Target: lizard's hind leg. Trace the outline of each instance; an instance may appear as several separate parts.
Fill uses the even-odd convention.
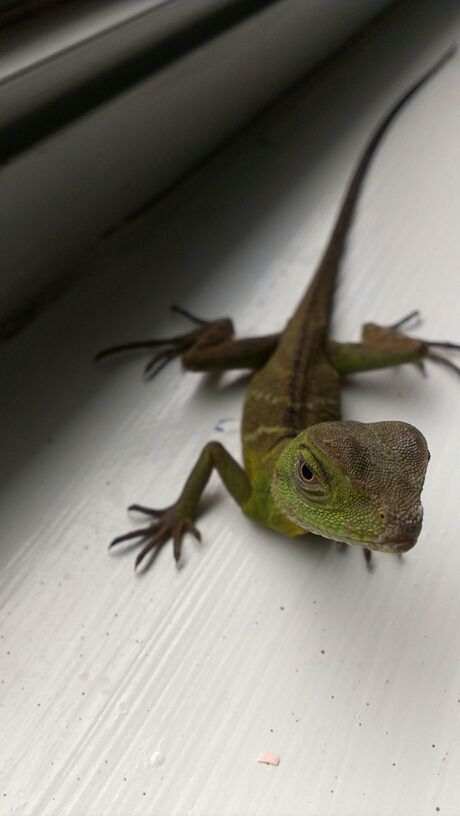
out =
[[[423,361],[428,359],[441,364],[460,374],[460,367],[447,357],[440,354],[432,349],[441,349],[447,351],[460,351],[460,344],[447,341],[435,341],[424,339],[416,340],[400,330],[405,327],[415,319],[417,326],[420,321],[420,314],[419,310],[414,310],[396,322],[388,326],[381,326],[372,323],[364,324],[362,330],[362,338],[365,343],[379,342],[389,347],[400,341],[407,341],[420,344],[419,358],[413,361],[424,372]]]
[[[442,364],[460,375],[460,367],[447,357],[438,353],[437,349],[442,349],[446,351],[460,351],[460,344],[447,341],[436,341],[414,338],[399,330],[409,322],[420,314],[415,311],[390,326],[382,326],[372,323],[365,324],[362,329],[362,343],[339,343],[331,340],[328,344],[328,354],[330,361],[340,375],[344,375],[404,364],[415,364],[423,371],[423,363],[427,360]]]
[[[123,352],[157,350],[145,366],[144,375],[146,379],[152,379],[173,359],[180,357],[184,368],[191,371],[206,372],[242,369],[257,370],[265,364],[275,349],[280,335],[276,334],[249,338],[233,339],[234,328],[231,319],[223,318],[212,321],[204,320],[177,306],[173,306],[172,310],[180,314],[196,324],[196,328],[184,334],[161,339],[150,339],[125,343],[104,349],[96,355],[95,360],[99,361]]]
[[[95,356],[95,361],[100,361],[119,353],[134,351],[144,351],[156,350],[154,354],[144,368],[144,377],[149,380],[156,376],[169,362],[178,357],[184,357],[192,348],[197,350],[213,347],[231,338],[234,331],[232,321],[226,317],[212,321],[204,320],[193,315],[188,311],[177,306],[172,306],[172,311],[179,313],[197,326],[197,327],[186,333],[165,338],[141,340],[112,346],[101,351]]]

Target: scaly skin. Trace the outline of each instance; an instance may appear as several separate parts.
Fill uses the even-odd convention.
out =
[[[403,321],[391,327],[365,326],[362,344],[340,344],[329,339],[329,330],[335,282],[362,183],[380,140],[403,106],[452,56],[452,49],[400,98],[373,133],[352,176],[325,251],[311,283],[285,330],[277,335],[233,341],[233,326],[230,320],[204,321],[185,313],[198,326],[189,333],[164,340],[143,341],[105,350],[99,358],[120,350],[164,346],[146,366],[146,376],[151,376],[176,356],[181,355],[184,365],[191,370],[217,370],[246,367],[256,371],[246,393],[242,427],[244,470],[217,441],[208,443],[203,449],[176,503],[160,511],[135,505],[131,507],[153,518],[149,526],[118,536],[111,544],[138,538],[144,545],[136,561],[137,566],[150,551],[157,552],[170,537],[174,540],[174,555],[178,560],[185,531],[200,537],[194,523],[200,498],[213,469],[217,470],[228,490],[246,514],[262,524],[287,535],[299,535],[309,531],[342,542],[384,552],[402,552],[415,545],[422,523],[421,493],[430,454],[424,436],[414,427],[402,422],[363,423],[340,420],[340,377],[354,372],[411,362],[420,365],[427,357],[455,368],[454,364],[432,351],[432,347],[460,348],[450,343],[429,343],[408,337],[400,331]]]
[[[302,528],[307,523],[311,532],[349,544],[359,544],[373,550],[400,553],[409,549],[415,544],[421,529],[423,513],[420,498],[429,457],[428,447],[422,433],[407,423],[391,421],[365,424],[351,421],[338,421],[314,425],[297,436],[285,449],[277,461],[273,478],[272,491],[276,505]]]

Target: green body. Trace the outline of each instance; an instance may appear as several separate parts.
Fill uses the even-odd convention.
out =
[[[231,320],[204,321],[184,313],[199,326],[190,333],[163,341],[144,341],[106,350],[100,356],[128,348],[166,347],[147,365],[146,373],[152,375],[173,357],[181,354],[185,368],[201,371],[247,368],[255,371],[245,397],[242,428],[243,469],[218,442],[210,442],[204,447],[176,503],[161,511],[133,505],[154,519],[147,527],[118,536],[112,544],[138,537],[145,543],[136,564],[150,551],[159,548],[172,536],[176,560],[180,555],[183,534],[188,531],[199,536],[194,524],[200,497],[214,467],[229,491],[247,515],[265,526],[291,536],[309,531],[341,542],[362,544],[366,551],[404,552],[415,544],[421,528],[422,512],[420,500],[429,455],[424,436],[414,427],[402,422],[361,423],[341,420],[340,401],[341,377],[356,372],[405,363],[420,363],[428,357],[456,366],[431,350],[432,344],[410,338],[398,330],[404,321],[392,327],[364,326],[362,343],[339,344],[329,338],[334,286],[362,183],[379,142],[402,107],[452,56],[452,49],[400,98],[373,133],[352,176],[323,257],[304,296],[284,330],[278,334],[235,341]],[[433,344],[453,348],[453,344]]]

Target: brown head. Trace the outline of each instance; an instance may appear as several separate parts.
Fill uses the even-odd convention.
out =
[[[273,493],[278,507],[295,522],[306,529],[338,541],[361,544],[367,548],[389,552],[403,552],[415,545],[421,529],[423,514],[420,498],[429,457],[427,443],[421,432],[411,425],[397,421],[366,423],[350,421],[318,423],[300,433],[285,449],[278,460],[273,486]]]

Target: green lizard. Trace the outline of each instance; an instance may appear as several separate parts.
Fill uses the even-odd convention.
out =
[[[432,350],[434,346],[458,350],[457,344],[428,342],[408,337],[399,330],[413,314],[389,328],[367,323],[362,330],[362,343],[338,343],[328,338],[336,277],[362,183],[376,149],[388,127],[405,104],[452,56],[452,48],[399,99],[375,130],[363,152],[349,184],[325,250],[308,289],[284,330],[279,334],[234,341],[231,320],[203,321],[176,307],[197,325],[191,332],[164,340],[142,341],[109,348],[97,355],[99,359],[115,352],[164,346],[146,366],[146,376],[153,376],[173,358],[180,355],[186,370],[205,371],[245,368],[255,371],[246,393],[242,423],[243,469],[218,441],[211,441],[203,448],[176,503],[160,511],[136,504],[129,507],[150,517],[148,525],[116,537],[110,546],[136,538],[143,546],[136,559],[136,568],[149,552],[158,550],[171,538],[176,561],[180,558],[183,536],[188,532],[201,539],[194,523],[200,499],[213,469],[217,470],[227,490],[249,517],[272,529],[291,536],[312,532],[339,542],[361,545],[368,560],[371,550],[401,553],[415,545],[422,525],[421,493],[430,454],[423,433],[403,421],[367,423],[340,420],[340,383],[343,376],[357,372],[432,359],[460,371],[453,363]]]

